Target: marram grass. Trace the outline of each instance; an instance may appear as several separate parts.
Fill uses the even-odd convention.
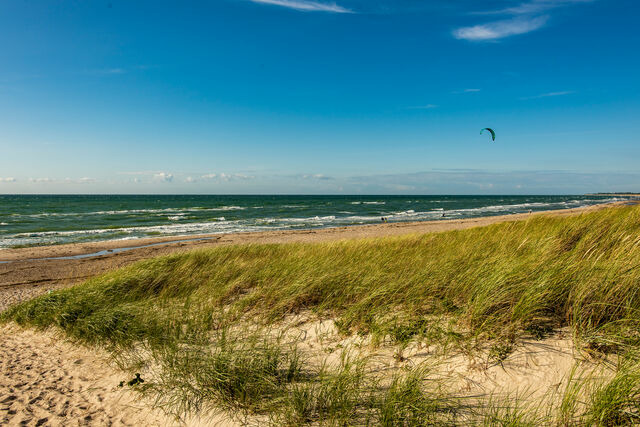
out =
[[[507,347],[523,334],[541,336],[557,328],[569,326],[585,349],[618,354],[631,360],[640,346],[640,207],[629,206],[565,217],[533,216],[527,220],[501,223],[481,228],[420,235],[312,244],[281,244],[228,246],[151,259],[104,275],[80,285],[43,296],[11,308],[1,315],[3,320],[36,327],[59,326],[70,338],[86,344],[104,346],[118,354],[131,354],[143,345],[163,370],[165,383],[193,399],[171,396],[172,403],[186,410],[199,408],[208,400],[226,408],[270,413],[279,422],[332,422],[361,419],[392,426],[393,413],[407,421],[398,425],[416,425],[429,414],[446,413],[448,423],[454,410],[440,411],[432,398],[418,398],[419,390],[410,377],[396,379],[385,398],[379,393],[358,394],[373,388],[353,370],[346,373],[357,396],[349,400],[350,393],[325,391],[340,373],[305,372],[303,359],[280,345],[253,340],[240,352],[210,336],[242,320],[266,328],[290,314],[302,312],[333,318],[342,332],[368,334],[402,343],[434,333],[459,335],[458,339],[499,339]],[[634,418],[637,407],[616,395],[622,385],[638,391],[639,377],[628,374],[625,380],[596,392],[588,417],[594,423]],[[539,419],[519,412],[503,411],[510,421]],[[228,383],[216,383],[221,375],[207,377],[207,367],[225,373]],[[347,401],[322,410],[328,403],[341,394]],[[266,404],[253,399],[256,393],[268,395]],[[418,404],[401,407],[402,395]],[[197,367],[203,374],[186,375],[189,366]],[[451,328],[442,328],[433,319],[446,319]],[[174,381],[189,377],[180,388]],[[253,363],[236,355],[246,353]],[[615,398],[617,403],[607,406],[606,401]]]

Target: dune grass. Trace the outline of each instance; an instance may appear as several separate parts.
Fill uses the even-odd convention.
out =
[[[570,326],[584,351],[615,354],[632,361],[640,345],[640,207],[628,206],[567,217],[534,216],[530,219],[459,231],[388,238],[313,244],[283,244],[228,246],[151,259],[13,307],[0,315],[2,320],[43,328],[56,326],[77,342],[106,347],[131,367],[137,354],[139,363],[153,363],[161,374],[153,385],[162,403],[184,413],[209,406],[266,415],[280,423],[298,424],[306,422],[337,423],[357,420],[386,425],[419,425],[428,418],[433,423],[455,423],[456,406],[434,391],[425,391],[411,372],[381,389],[362,371],[348,364],[333,370],[307,367],[303,356],[263,331],[234,337],[234,324],[254,324],[267,329],[294,313],[310,313],[334,320],[342,334],[365,334],[402,344],[418,339],[461,344],[493,341],[492,355],[499,363],[523,334],[540,338],[557,328]],[[635,419],[640,380],[626,369],[626,376],[593,393],[593,402],[582,416],[594,423]],[[502,415],[507,425],[528,424],[533,418],[517,410],[492,412],[492,423]]]

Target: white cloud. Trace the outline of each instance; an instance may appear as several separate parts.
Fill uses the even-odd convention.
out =
[[[327,180],[332,180],[335,178],[322,174],[303,174],[301,177],[304,179],[308,179]]]
[[[78,179],[67,178],[63,181],[66,183],[74,183],[81,184],[92,183],[96,182],[96,179],[87,177],[83,177]]]
[[[453,31],[454,37],[458,39],[477,41],[495,40],[506,37],[531,32],[543,27],[547,22],[550,17],[540,14],[562,7],[577,4],[591,3],[596,0],[531,0],[519,3],[521,4],[497,10],[478,12],[472,13],[475,15],[511,15],[513,18],[472,26],[460,28]]]
[[[472,41],[482,41],[495,40],[515,35],[523,34],[534,31],[543,27],[548,22],[548,16],[541,16],[532,18],[517,18],[497,21],[489,23],[469,27],[465,27],[454,30],[453,34],[455,38]]]
[[[172,174],[164,172],[162,172],[154,174],[154,179],[159,181],[166,182],[172,182],[174,177]]]
[[[230,174],[220,173],[220,179],[227,181],[239,179],[242,180],[247,180],[252,179],[255,177],[242,174],[234,173]]]
[[[302,11],[313,11],[339,13],[353,13],[353,11],[333,3],[323,3],[314,1],[302,0],[249,0],[255,3],[274,5]]]
[[[12,177],[1,178],[0,176],[0,182],[12,183],[17,181],[16,180],[16,179]]]
[[[253,179],[256,177],[238,173],[227,173],[221,172],[223,173],[212,173],[206,174],[201,176],[201,179],[206,180],[219,180],[229,182],[227,181],[240,180],[248,180]]]
[[[123,172],[118,172],[119,175],[153,175],[159,173],[161,173],[157,171],[127,171]]]
[[[68,184],[81,184],[94,183],[98,181],[94,178],[87,177],[77,178],[72,178],[68,177],[64,179],[55,179],[47,177],[42,178],[30,178],[27,180],[31,183],[54,183],[61,184],[59,183]]]
[[[560,91],[556,92],[553,92],[545,93],[533,96],[519,98],[522,100],[538,99],[543,98],[549,97],[562,96],[571,94],[576,93],[573,91]]]
[[[189,183],[193,183],[197,182],[197,179],[194,178],[190,176],[189,176],[185,178],[185,182]]]

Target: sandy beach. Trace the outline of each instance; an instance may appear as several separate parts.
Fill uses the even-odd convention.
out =
[[[0,380],[0,425],[66,425],[70,422],[79,425],[143,425],[154,426],[167,425],[171,420],[157,411],[152,410],[135,401],[135,393],[118,387],[119,382],[124,379],[122,374],[108,364],[105,356],[95,351],[88,351],[64,341],[51,332],[36,332],[11,326],[1,328],[0,347],[3,351],[0,360],[0,369],[3,374]]]
[[[175,420],[135,399],[135,393],[117,387],[124,375],[108,363],[106,354],[76,346],[61,339],[52,332],[35,332],[10,325],[3,327],[0,339],[0,369],[3,373],[0,385],[0,423],[4,425],[66,425],[70,423],[81,425],[177,425]],[[207,239],[176,242],[172,239],[150,239],[122,242],[116,241],[6,250],[0,253],[0,259],[7,262],[0,265],[0,310],[49,290],[76,284],[85,279],[145,258],[189,250],[234,244],[305,242],[320,242],[456,230],[493,224],[500,222],[525,220],[540,215],[567,216],[595,210],[620,207],[626,203],[618,203],[575,209],[470,219],[412,223],[395,223],[298,231],[280,231],[209,236],[189,236],[188,239]],[[507,369],[503,367],[480,373],[469,370],[470,362],[461,360],[459,376],[464,370],[464,380],[482,385],[514,382],[518,378],[525,382],[533,370],[545,378],[544,383],[545,388],[557,387],[555,379],[569,371],[573,359],[570,340],[563,338],[561,351],[555,349],[541,354],[539,348],[524,351],[527,358],[533,357],[537,359]],[[135,246],[154,245],[116,253],[78,259],[36,259],[51,257],[67,257],[123,248],[123,243]],[[197,419],[188,425],[201,424]],[[562,357],[562,364],[556,363],[558,357]],[[490,378],[486,383],[480,378]]]

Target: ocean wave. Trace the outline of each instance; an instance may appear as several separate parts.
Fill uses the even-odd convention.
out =
[[[416,212],[413,210],[406,210],[408,211],[397,212],[392,214],[392,216],[412,216],[416,215]]]
[[[349,216],[344,218],[345,222],[364,223],[376,222],[380,222],[381,218],[381,216],[366,216],[352,215],[354,216]]]
[[[321,221],[327,221],[336,220],[336,216],[332,215],[327,216],[319,216],[303,218],[274,218],[270,217],[256,220],[259,222],[274,223],[311,223]]]
[[[116,215],[135,214],[185,214],[189,212],[220,211],[225,211],[246,210],[248,207],[236,206],[222,206],[220,207],[205,208],[201,207],[179,208],[147,209],[110,210],[104,211],[78,212],[65,212],[61,213],[55,212],[44,212],[36,214],[14,214],[11,216],[23,216],[36,218],[41,217],[55,217],[78,216]]]

